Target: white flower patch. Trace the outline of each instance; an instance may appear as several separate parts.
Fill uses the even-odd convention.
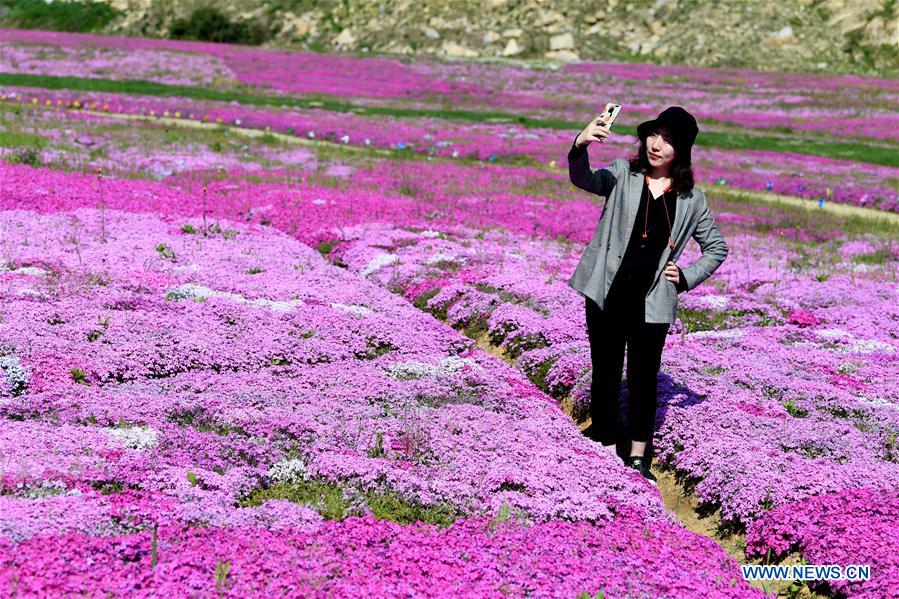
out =
[[[460,370],[466,366],[471,366],[479,370],[482,368],[473,360],[468,358],[460,358],[456,356],[451,356],[445,358],[440,361],[440,374],[453,374]]]
[[[888,400],[880,397],[869,398],[863,395],[857,397],[859,402],[875,407],[884,408],[895,410],[899,410],[899,405],[895,404]]]
[[[829,329],[823,328],[814,330],[815,334],[825,339],[850,339],[854,338],[854,334],[842,329]]]
[[[466,258],[457,255],[441,253],[438,253],[426,259],[425,264],[429,265],[444,261],[455,262],[464,262]]]
[[[436,366],[416,361],[408,361],[391,364],[387,369],[387,374],[397,380],[403,380],[418,379],[436,375],[437,370]]]
[[[48,497],[52,497],[66,495],[80,495],[81,491],[76,488],[69,489],[65,483],[61,481],[51,480],[46,480],[41,482],[40,486],[33,486],[23,483],[19,483],[14,490],[14,494],[20,497],[30,499],[42,499]]]
[[[213,297],[226,299],[251,306],[265,308],[274,311],[288,311],[299,305],[304,305],[301,300],[282,301],[259,298],[251,300],[234,293],[214,290],[204,286],[189,284],[183,284],[168,289],[167,297],[174,300],[193,299],[199,298],[206,299]]]
[[[873,353],[877,352],[892,353],[896,350],[891,344],[875,340],[859,340],[850,345],[846,345],[838,348],[841,353]]]
[[[740,338],[744,336],[744,332],[736,329],[726,329],[717,331],[712,330],[704,331],[700,331],[688,334],[687,337],[694,338],[705,338],[728,339]]]
[[[268,471],[268,476],[273,480],[277,482],[288,483],[293,483],[308,480],[310,476],[303,461],[298,459],[292,459],[290,460],[282,460],[274,464]]]
[[[441,233],[437,231],[431,230],[425,230],[420,233],[421,236],[429,238],[436,238],[440,237]]]
[[[384,253],[373,258],[361,273],[362,277],[365,277],[386,266],[399,262],[399,256],[394,254]]]
[[[341,310],[346,312],[361,316],[365,316],[373,312],[373,310],[365,306],[359,305],[349,305],[338,303],[331,303],[330,306],[335,309]]]
[[[725,296],[721,295],[705,295],[697,297],[697,300],[711,308],[718,309],[724,308],[729,303],[729,299]]]
[[[19,274],[35,276],[45,276],[50,273],[48,271],[37,267],[31,266],[26,266],[10,271],[16,274]]]
[[[397,380],[401,380],[420,379],[426,377],[434,377],[451,375],[456,373],[466,366],[472,366],[478,369],[482,368],[477,363],[470,359],[452,356],[442,359],[438,365],[429,364],[413,360],[409,361],[394,363],[387,368],[387,374]]]
[[[18,395],[24,392],[28,385],[28,372],[21,364],[16,356],[0,356],[0,369],[11,389],[13,395]]]
[[[138,426],[127,428],[114,428],[108,427],[101,429],[107,434],[125,448],[139,450],[146,449],[158,445],[158,435],[156,431],[150,427]]]

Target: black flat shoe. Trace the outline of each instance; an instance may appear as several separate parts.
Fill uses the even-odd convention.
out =
[[[655,486],[657,486],[657,478],[651,473],[649,469],[644,466],[642,456],[631,456],[625,463],[627,467],[637,470],[646,480]]]

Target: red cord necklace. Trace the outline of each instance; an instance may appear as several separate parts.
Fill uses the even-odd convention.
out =
[[[673,233],[670,218],[664,196],[671,188],[672,184],[670,180],[669,180],[662,192],[661,196],[662,200],[662,207],[669,229],[669,248],[674,250],[674,245],[672,237]],[[644,230],[641,236],[645,240],[648,236],[647,232],[648,222],[648,214],[649,202],[647,200],[644,219]],[[650,194],[649,185],[650,178],[648,174],[646,174],[644,179],[648,194]]]

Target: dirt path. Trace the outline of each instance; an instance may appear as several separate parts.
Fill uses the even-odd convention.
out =
[[[872,220],[885,222],[893,226],[899,226],[899,213],[886,212],[872,208],[832,202],[825,202],[824,206],[819,206],[817,201],[798,197],[716,185],[706,188],[707,195],[713,198],[717,196],[732,200],[743,200],[748,199],[754,202],[781,204],[803,208],[810,211],[825,212],[844,217],[857,217]]]
[[[674,470],[660,468],[654,464],[650,469],[657,478],[659,492],[665,506],[688,530],[709,538],[721,546],[724,551],[740,564],[758,564],[764,561],[760,559],[749,559],[745,557],[746,540],[745,535],[729,531],[723,524],[718,510],[711,511],[706,507],[678,481]],[[756,581],[750,581],[751,585],[767,593],[775,593],[779,596],[804,597],[815,599],[827,597],[813,591],[806,585],[799,589],[789,590],[792,581]],[[515,361],[508,356],[504,350],[490,343],[488,335],[485,333],[473,340],[481,349],[516,369]],[[570,401],[563,400],[559,403],[581,430],[585,429],[590,423],[589,419],[579,423],[572,416]],[[791,554],[776,563],[788,565],[800,564],[800,556]]]

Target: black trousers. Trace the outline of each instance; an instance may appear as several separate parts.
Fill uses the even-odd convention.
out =
[[[592,300],[586,297],[586,318],[593,370],[591,389],[591,416],[596,440],[606,445],[617,443],[620,437],[619,426],[619,399],[624,359],[627,350],[627,382],[629,406],[628,415],[628,432],[630,441],[650,442],[653,434],[657,404],[657,380],[665,339],[670,325],[666,323],[645,323],[644,318],[645,294],[629,289],[627,285],[615,285],[621,281],[614,281],[603,310]]]

